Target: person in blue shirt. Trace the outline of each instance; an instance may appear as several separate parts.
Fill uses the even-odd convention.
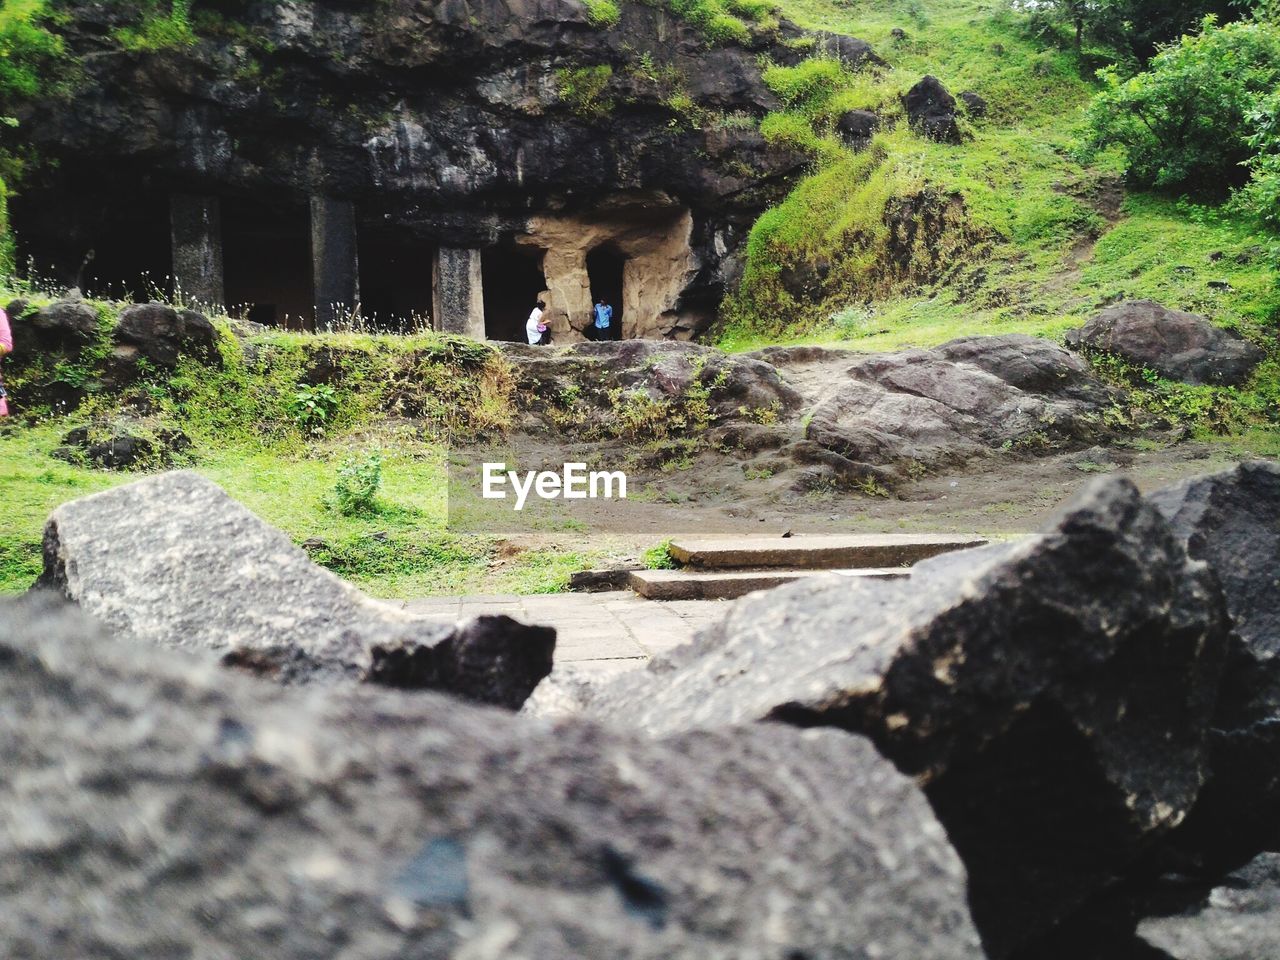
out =
[[[612,307],[606,302],[604,298],[600,298],[593,309],[593,327],[591,331],[591,339],[598,341],[606,341],[611,339],[611,326],[613,311]]]

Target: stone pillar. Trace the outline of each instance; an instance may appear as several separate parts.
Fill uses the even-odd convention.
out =
[[[433,271],[433,328],[437,331],[460,334],[479,340],[486,339],[483,297],[482,258],[480,250],[442,247],[437,250]]]
[[[311,200],[311,228],[315,330],[331,330],[337,322],[352,314],[359,305],[359,278],[355,208],[352,202],[314,195]]]
[[[222,234],[219,199],[215,197],[174,194],[170,199],[172,262],[176,298],[201,308],[219,310],[225,307]]]

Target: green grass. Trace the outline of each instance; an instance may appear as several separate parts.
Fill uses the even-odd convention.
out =
[[[527,549],[498,564],[498,544],[492,537],[455,535],[448,530],[444,447],[383,433],[376,437],[357,434],[301,450],[268,446],[211,446],[197,449],[194,469],[299,543],[315,537],[327,546],[313,551],[313,558],[376,596],[408,597],[476,592],[542,593],[565,589],[569,574],[590,565],[597,553],[589,550]],[[45,519],[61,503],[138,479],[142,474],[110,472],[67,464],[48,456],[75,420],[67,419],[0,433],[0,493],[6,508],[0,515],[0,594],[23,592],[41,572],[40,541]],[[374,448],[384,453],[383,483],[376,512],[346,517],[332,505],[336,475],[345,456]]]

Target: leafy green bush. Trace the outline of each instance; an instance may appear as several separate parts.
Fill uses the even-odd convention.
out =
[[[1239,209],[1262,219],[1274,227],[1280,228],[1280,90],[1260,102],[1249,114],[1248,120],[1253,130],[1247,141],[1255,154],[1248,162],[1252,178],[1237,195],[1236,202]]]
[[[348,458],[339,469],[334,489],[336,507],[343,516],[365,515],[377,512],[377,495],[381,486],[383,457],[379,454],[374,453],[357,458]]]
[[[288,403],[289,412],[300,429],[315,436],[323,435],[325,427],[338,405],[338,400],[335,390],[330,385],[300,385]]]
[[[1204,19],[1202,32],[1164,49],[1151,61],[1150,69],[1125,80],[1114,67],[1101,72],[1105,87],[1088,109],[1089,148],[1095,151],[1118,145],[1126,155],[1129,181],[1144,187],[1199,189],[1241,185],[1247,177],[1246,167],[1258,148],[1250,140],[1257,132],[1250,122],[1280,82],[1280,27],[1260,21],[1242,22],[1219,27],[1212,18]]]

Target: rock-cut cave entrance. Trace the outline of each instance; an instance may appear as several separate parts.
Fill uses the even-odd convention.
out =
[[[32,278],[79,289],[87,296],[143,302],[172,294],[172,272],[168,196],[130,179],[96,180],[91,172],[63,169],[64,178],[45,191],[27,191],[13,198],[10,209],[16,229],[18,262],[28,268]]]
[[[435,244],[415,237],[408,230],[361,224],[359,236],[359,282],[361,302],[361,315],[368,327],[382,332],[411,333],[431,329],[432,299],[432,265],[436,251]]]
[[[609,329],[610,339],[617,340],[622,338],[624,283],[626,256],[612,244],[604,244],[590,251],[586,259],[593,307],[601,299],[613,307],[612,323]],[[591,322],[595,323],[593,311]]]
[[[302,205],[271,205],[240,199],[225,199],[222,204],[223,246],[225,297],[229,312],[250,321],[292,329],[313,329],[315,321],[312,288],[311,248],[309,211]]]
[[[543,264],[545,252],[539,249],[519,246],[509,239],[496,246],[482,251],[482,270],[485,335],[488,340],[527,342],[525,324],[540,295],[547,289]]]

